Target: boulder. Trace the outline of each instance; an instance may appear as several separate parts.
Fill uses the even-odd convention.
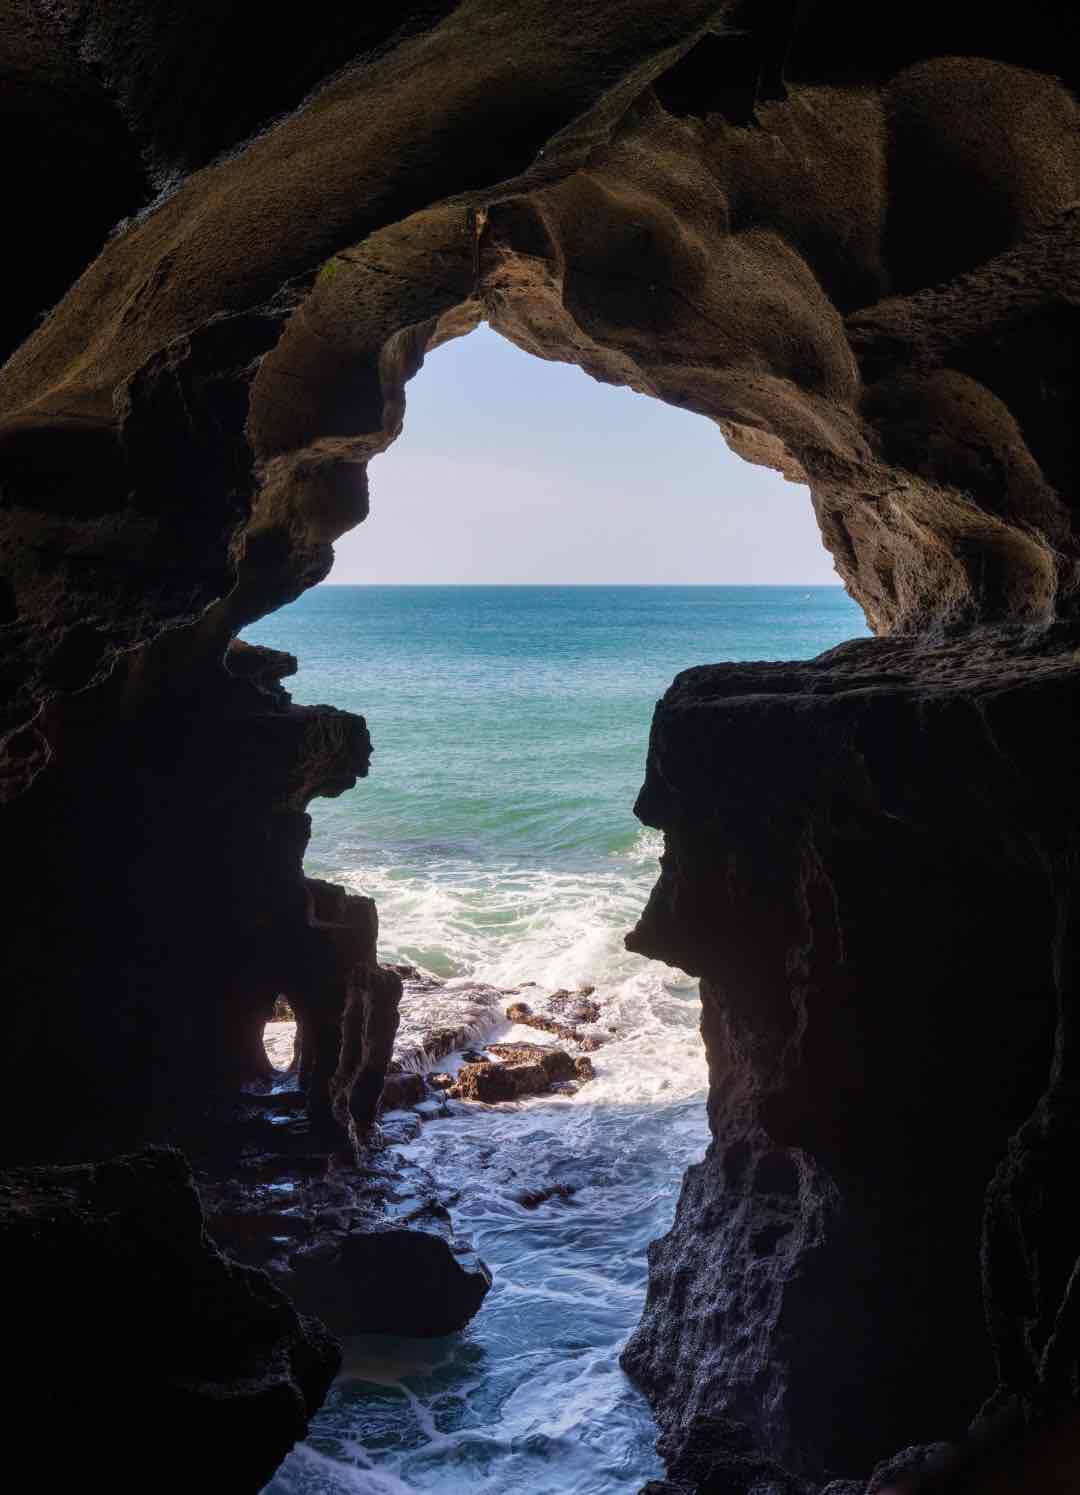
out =
[[[491,1285],[491,1274],[483,1262],[442,1234],[420,1228],[379,1227],[353,1229],[335,1243],[334,1249],[293,1258],[290,1291],[297,1301],[315,1311],[342,1336],[366,1333],[432,1338],[458,1332],[475,1315]]]
[[[13,1374],[5,1392],[5,1415],[30,1446],[48,1451],[50,1486],[76,1489],[92,1468],[107,1469],[110,1489],[126,1492],[144,1488],[180,1495],[211,1485],[236,1495],[256,1495],[306,1428],[339,1366],[339,1349],[321,1322],[301,1314],[263,1271],[231,1261],[209,1238],[190,1168],[181,1153],[160,1146],[93,1165],[19,1170],[0,1175],[0,1246],[11,1291],[5,1315],[4,1344]],[[65,1345],[87,1363],[62,1374]]]
[[[453,1089],[447,1092],[456,1098],[494,1104],[546,1092],[554,1083],[574,1079],[575,1063],[565,1051],[556,1049],[543,1050],[540,1046],[496,1045],[517,1062],[493,1063],[488,1061],[463,1066]]]

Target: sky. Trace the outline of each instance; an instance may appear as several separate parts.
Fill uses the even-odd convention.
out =
[[[532,357],[483,326],[429,354],[421,371],[409,385],[403,435],[369,466],[370,518],[338,542],[331,583],[526,584],[838,584],[831,559],[821,543],[807,490],[731,454],[714,423],[646,396],[600,384],[577,368]]]

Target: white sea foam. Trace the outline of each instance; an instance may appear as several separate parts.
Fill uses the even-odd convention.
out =
[[[476,1495],[632,1495],[657,1467],[652,1448],[655,1432],[646,1404],[618,1369],[618,1351],[641,1310],[647,1245],[670,1221],[678,1179],[706,1142],[703,1097],[705,1071],[696,987],[684,974],[625,951],[623,936],[636,920],[656,876],[659,836],[647,832],[606,867],[578,872],[511,867],[485,868],[449,859],[420,868],[368,867],[342,879],[379,902],[382,959],[411,961],[443,976],[445,986],[407,998],[403,1029],[407,1044],[427,1022],[496,1022],[483,1037],[539,1036],[504,1021],[502,990],[532,981],[520,995],[538,1008],[551,989],[594,986],[604,1044],[591,1054],[596,1078],[572,1096],[542,1097],[499,1108],[457,1105],[449,1118],[429,1122],[408,1149],[453,1197],[455,1226],[470,1237],[494,1271],[494,1288],[465,1334],[440,1342],[365,1341],[348,1344],[346,1373],[317,1422],[313,1440],[290,1456],[270,1488],[270,1495]],[[492,1010],[477,1000],[477,981],[502,989]],[[565,1192],[535,1209],[527,1200],[553,1183]]]
[[[424,1067],[419,1036],[433,1028],[461,1027],[463,1042],[489,1036],[502,1018],[503,1001],[476,990],[475,982],[503,990],[534,982],[539,1000],[548,991],[592,985],[601,1008],[600,1031],[610,1040],[594,1059],[598,1079],[582,1095],[582,1101],[651,1104],[695,1094],[704,1084],[704,1058],[697,1030],[697,984],[682,972],[626,951],[623,936],[637,919],[655,879],[662,836],[645,829],[628,852],[610,858],[608,868],[578,872],[506,866],[486,867],[452,859],[428,864],[422,877],[388,866],[375,866],[344,875],[351,890],[375,896],[380,911],[380,958],[414,963],[449,980],[435,992],[410,994],[403,1005],[398,1059],[408,1067]]]

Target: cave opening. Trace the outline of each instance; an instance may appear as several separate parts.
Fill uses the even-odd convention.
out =
[[[529,981],[549,970],[554,987],[595,981],[586,952],[599,936],[558,926],[540,898],[500,894],[492,868],[519,864],[537,874],[563,866],[586,875],[632,847],[645,877],[605,925],[603,942],[619,941],[648,895],[658,838],[633,820],[653,702],[679,670],[708,658],[804,657],[867,631],[861,612],[840,586],[820,537],[807,489],[733,454],[712,422],[634,391],[602,384],[574,366],[533,358],[485,325],[434,350],[410,385],[403,434],[371,467],[372,514],[335,544],[335,566],[323,587],[247,629],[245,640],[298,656],[300,672],[289,688],[298,702],[329,701],[367,717],[377,736],[373,776],[340,799],[316,801],[306,863],[308,876],[377,895],[387,958],[445,980]],[[263,1035],[274,1071],[288,1072],[290,1012],[275,1011]],[[510,953],[546,921],[553,944],[537,946],[535,970]],[[497,739],[493,763],[486,764],[476,736]],[[534,760],[556,776],[546,784],[524,767]]]
[[[246,641],[298,657],[293,697],[364,713],[375,743],[371,775],[352,791],[315,803],[304,870],[312,882],[376,900],[382,963],[405,978],[394,1065],[385,1087],[381,1127],[453,1194],[495,1282],[468,1336],[486,1359],[479,1392],[467,1347],[453,1343],[402,1370],[387,1348],[365,1344],[361,1371],[319,1427],[336,1461],[371,1427],[370,1386],[395,1381],[408,1389],[388,1415],[396,1443],[387,1467],[406,1488],[452,1488],[472,1457],[490,1478],[527,1489],[564,1441],[572,1453],[565,1489],[620,1439],[629,1477],[657,1470],[648,1408],[617,1368],[617,1348],[641,1309],[647,1241],[669,1225],[679,1178],[707,1144],[704,1059],[695,979],[623,948],[655,881],[661,837],[633,819],[654,702],[678,671],[708,658],[806,657],[867,630],[857,606],[837,584],[805,490],[730,453],[714,423],[524,352],[485,327],[434,350],[410,386],[402,437],[371,465],[371,516],[339,541],[330,580],[244,632]],[[569,1056],[540,1094],[502,1090],[499,1075],[533,1067]],[[449,1434],[439,1471],[433,1471],[426,1417],[444,1415]],[[586,1304],[572,1342],[559,1332],[558,1299]],[[266,1026],[267,1053],[280,1071],[287,1056],[281,1020]],[[300,1487],[302,1454],[287,1463],[271,1487],[276,1495]],[[528,1452],[507,1453],[515,1421],[533,1428]],[[495,1421],[476,1456],[476,1403]],[[585,1388],[603,1364],[603,1391],[591,1406]],[[617,1244],[609,1238],[613,1218],[631,1222]]]
[[[594,917],[631,932],[633,954],[698,973],[713,1145],[686,1176],[672,1230],[650,1246],[649,1294],[620,1360],[652,1402],[672,1490],[942,1489],[926,1441],[1076,1414],[1077,1352],[1075,949],[1078,788],[1076,443],[1077,151],[1074,7],[1059,2],[999,18],[978,5],[898,7],[889,22],[845,0],[559,6],[469,0],[417,7],[325,42],[325,27],[263,28],[269,66],[206,67],[207,33],[150,4],[132,28],[92,3],[19,25],[14,64],[19,273],[2,384],[5,843],[16,872],[8,913],[4,1240],[14,1245],[16,1422],[38,1444],[55,1424],[56,1344],[95,1345],[101,1373],[64,1381],[68,1484],[97,1456],[137,1487],[150,1449],[169,1447],[168,1488],[289,1489],[345,1485],[548,1489],[551,1468],[632,1488],[651,1471],[653,1425],[613,1369],[644,1254],[705,1123],[699,1096],[684,1095],[673,1045],[696,1043],[694,995],[630,982],[618,995],[567,966],[540,989],[480,958],[500,938],[530,953]],[[875,632],[807,661],[694,665],[656,703],[638,809],[667,852],[646,905],[626,910],[636,853],[654,874],[654,841],[603,843],[581,754],[612,735],[618,700],[565,616],[535,603],[508,668],[506,588],[498,589],[484,660],[442,616],[327,618],[332,544],[361,520],[422,358],[485,319],[519,346],[714,420],[735,452],[807,480],[828,550]],[[469,1024],[429,1019],[449,1040],[485,1043],[510,993],[602,1045],[567,1039],[574,1084],[519,1107],[415,1099],[423,1051],[403,1059],[381,1149],[368,1147],[400,1016],[469,1000]],[[352,795],[372,748],[360,715],[303,702],[311,668],[351,681],[378,660],[390,705],[429,703],[395,745],[376,681],[364,694],[380,754],[368,795]],[[607,601],[593,621],[637,688],[677,609],[645,618]],[[287,1467],[340,1362],[325,1328],[340,1334],[387,1419],[365,1447],[343,1385]],[[341,658],[306,650],[295,702],[292,655],[236,636],[271,614],[349,636]],[[287,993],[303,1029],[301,1073],[267,1085],[263,1022],[275,993]],[[380,966],[369,870],[378,852],[385,942],[415,920],[414,965]],[[525,1045],[563,1037],[524,1023],[493,1072],[548,1070]],[[626,526],[586,527],[583,507],[562,527],[601,564]],[[354,1341],[361,1331],[441,1339],[388,1363]],[[322,796],[308,868],[328,836],[345,877],[304,876],[309,803]],[[377,824],[383,790],[413,750],[395,830]],[[251,53],[250,29],[225,20],[218,60]],[[1012,1458],[987,1478],[1039,1486]],[[536,559],[558,525],[503,554]],[[653,542],[672,532],[667,498],[654,502]],[[538,697],[525,744],[507,731]],[[461,1250],[469,1231],[497,1271]]]

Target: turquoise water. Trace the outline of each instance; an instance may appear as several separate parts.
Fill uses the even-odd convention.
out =
[[[655,880],[661,838],[637,824],[630,810],[641,782],[652,706],[680,668],[718,660],[805,658],[866,631],[860,611],[839,587],[323,587],[247,631],[246,638],[297,654],[301,671],[288,685],[297,701],[329,703],[365,714],[376,747],[370,777],[336,801],[316,801],[307,870],[378,898],[383,957],[415,961],[439,975],[548,988],[593,984],[613,1040],[594,1055],[597,1078],[573,1097],[495,1109],[469,1108],[428,1124],[410,1149],[455,1195],[455,1225],[472,1237],[496,1276],[485,1306],[463,1334],[439,1341],[369,1340],[348,1345],[346,1369],[312,1431],[268,1487],[272,1495],[401,1495],[405,1492],[546,1495],[630,1495],[658,1471],[649,1408],[617,1368],[618,1351],[641,1311],[647,1242],[668,1228],[682,1172],[705,1149],[704,1070],[694,984],[677,972],[626,953],[621,943]],[[550,1182],[569,1183],[575,1193],[528,1210],[514,1196]]]

